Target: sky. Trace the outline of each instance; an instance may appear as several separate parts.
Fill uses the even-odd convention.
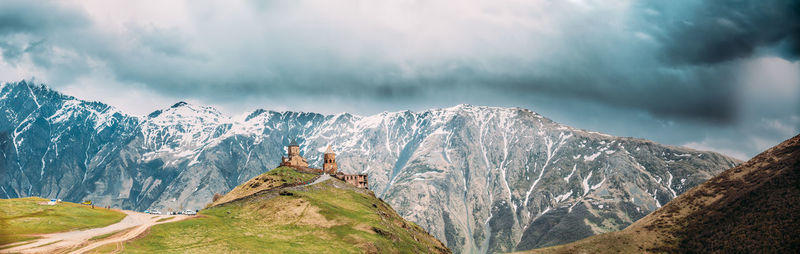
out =
[[[646,138],[662,143],[720,152],[744,160],[800,132],[800,1],[783,0],[651,1],[614,0],[438,1],[354,1],[348,0],[326,1],[23,1],[0,1],[0,81],[32,80],[78,98],[101,101],[133,114],[143,115],[181,101],[213,106],[228,114],[239,115],[258,109],[305,111],[329,114],[341,112],[368,115],[385,111],[422,110],[463,104],[528,108],[554,120],[571,126],[622,136]]]

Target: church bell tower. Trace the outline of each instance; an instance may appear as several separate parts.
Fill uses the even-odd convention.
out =
[[[336,174],[338,167],[335,158],[335,154],[332,150],[330,145],[329,145],[326,150],[324,154],[323,171],[328,174]]]

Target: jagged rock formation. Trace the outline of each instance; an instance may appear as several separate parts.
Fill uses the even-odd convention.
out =
[[[224,193],[241,183],[276,166],[291,138],[296,138],[311,166],[321,167],[323,150],[330,144],[337,153],[338,170],[347,173],[369,173],[370,189],[393,206],[405,218],[417,223],[447,244],[455,252],[490,252],[522,250],[574,241],[595,234],[621,229],[687,190],[739,162],[715,153],[662,145],[646,140],[618,137],[577,129],[557,123],[527,109],[470,106],[464,105],[421,112],[388,112],[366,117],[343,113],[335,115],[257,110],[240,118],[228,117],[211,108],[181,102],[143,117],[127,115],[101,103],[82,101],[33,84],[21,82],[0,84],[0,175],[0,197],[41,196],[72,200],[91,199],[99,203],[135,209],[158,208],[201,208],[217,193]]]
[[[661,208],[636,222],[625,230],[601,235],[573,243],[531,252],[552,253],[624,253],[641,252],[680,253],[797,253],[800,248],[800,216],[800,139],[798,135],[758,155],[752,159],[736,167],[730,169],[679,196]]]

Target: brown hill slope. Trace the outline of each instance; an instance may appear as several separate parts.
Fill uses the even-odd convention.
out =
[[[798,253],[800,249],[800,134],[758,155],[745,163],[730,169],[679,196],[660,209],[641,219],[622,231],[595,236],[569,244],[530,251],[534,253],[600,253],[623,252],[719,252],[726,253],[757,252]]]

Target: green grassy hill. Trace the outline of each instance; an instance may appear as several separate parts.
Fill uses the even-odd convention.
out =
[[[371,191],[357,188],[334,178],[311,186],[285,187],[296,183],[310,181],[315,176],[296,172],[288,168],[280,168],[256,177],[241,185],[200,213],[199,218],[154,226],[146,236],[125,244],[123,251],[133,253],[228,253],[234,252],[265,253],[450,253],[449,249],[418,226],[401,218],[390,206],[374,196]]]
[[[674,199],[661,208],[634,223],[622,231],[593,236],[573,243],[530,251],[530,253],[639,253],[643,252],[668,253],[800,253],[800,174],[800,134],[760,154],[749,161],[726,171]]]
[[[298,172],[289,167],[279,167],[269,171],[253,178],[235,188],[221,198],[212,202],[209,206],[214,206],[252,195],[258,192],[305,183],[313,180],[317,178],[317,175]]]
[[[89,206],[66,202],[62,202],[56,205],[42,205],[49,200],[36,197],[27,197],[29,198],[0,199],[0,245],[36,238],[32,234],[42,234],[102,227],[121,221],[127,215],[117,211],[98,208],[93,209]]]

